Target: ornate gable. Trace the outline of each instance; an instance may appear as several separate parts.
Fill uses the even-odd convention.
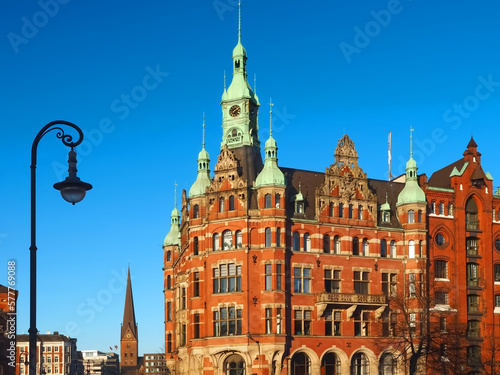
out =
[[[352,204],[357,210],[361,204],[363,208],[363,212],[368,212],[368,216],[364,213],[360,215],[365,220],[372,220],[376,223],[376,214],[377,202],[376,197],[368,186],[367,174],[358,166],[358,155],[355,149],[353,141],[346,135],[339,140],[334,156],[336,161],[325,171],[325,181],[316,190],[316,202],[318,210],[318,216],[331,216],[328,209],[331,203],[337,208],[341,202],[345,208]]]

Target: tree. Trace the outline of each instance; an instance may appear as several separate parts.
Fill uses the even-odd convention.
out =
[[[426,260],[421,260],[420,268],[407,272],[404,282],[400,281],[397,289],[391,289],[388,295],[388,305],[382,315],[382,339],[377,338],[376,345],[382,350],[390,349],[393,353],[397,353],[398,361],[404,364],[405,371],[412,375],[430,371],[441,374],[461,374],[466,365],[466,336],[467,326],[459,323],[456,309],[448,305],[448,295],[430,285],[427,275]]]

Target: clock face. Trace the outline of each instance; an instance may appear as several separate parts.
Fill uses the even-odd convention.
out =
[[[129,332],[126,336],[128,338],[132,337],[131,336]]]
[[[233,105],[229,110],[229,112],[230,116],[235,117],[237,117],[241,112],[241,108],[237,105]]]

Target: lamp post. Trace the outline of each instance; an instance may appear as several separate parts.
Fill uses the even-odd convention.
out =
[[[85,197],[86,191],[91,189],[92,185],[81,181],[76,175],[76,155],[74,148],[83,142],[83,132],[79,127],[70,122],[59,120],[50,122],[41,129],[35,138],[32,145],[31,156],[31,233],[30,260],[30,317],[29,340],[29,375],[36,375],[37,359],[37,338],[36,317],[36,253],[37,249],[36,244],[36,178],[37,148],[40,141],[46,134],[54,130],[56,131],[56,137],[60,139],[66,147],[70,147],[69,157],[68,161],[69,167],[68,169],[69,175],[64,181],[54,184],[54,188],[60,191],[63,198],[74,205]],[[79,136],[75,143],[71,134],[65,134],[62,125],[70,127],[76,130]]]

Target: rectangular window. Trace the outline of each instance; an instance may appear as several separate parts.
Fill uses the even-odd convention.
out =
[[[236,266],[233,262],[228,264],[222,264],[217,268],[213,268],[213,293],[218,293],[241,292],[241,266]]]
[[[448,262],[444,260],[436,260],[435,263],[435,267],[434,272],[435,274],[435,278],[448,279]]]
[[[467,299],[468,301],[468,312],[471,313],[475,312],[479,312],[479,296],[477,295],[468,295]]]
[[[331,293],[340,293],[341,279],[341,270],[324,269],[324,283],[325,291]]]
[[[478,255],[478,239],[475,237],[470,237],[466,239],[466,251],[467,255]]]
[[[193,280],[194,278],[193,287],[193,295],[194,297],[198,297],[200,296],[199,291],[199,272],[194,272],[194,275]]]
[[[340,336],[341,334],[341,321],[342,323],[341,315],[341,311],[330,311],[326,313],[325,318],[325,335],[328,336]]]
[[[172,302],[168,301],[167,304],[167,320],[168,322],[172,321]]]
[[[270,208],[272,207],[271,200],[271,194],[266,194],[265,197],[265,208]]]
[[[416,277],[415,273],[409,273],[409,297],[416,297]]]
[[[294,267],[294,293],[311,293],[311,268],[306,268]]]
[[[478,274],[479,276],[478,268],[478,264],[474,263],[468,263],[467,266],[467,286],[472,287],[477,287],[479,284],[479,279]]]
[[[276,264],[276,290],[282,290],[282,265],[280,264]]]
[[[167,353],[171,353],[172,351],[172,335],[170,332],[167,336]]]
[[[272,308],[266,308],[265,311],[265,330],[266,334],[272,334]]]
[[[187,335],[186,337],[187,332],[187,328],[186,324],[182,324],[181,329],[180,346],[186,346],[187,340]]]
[[[447,292],[441,291],[436,291],[435,294],[435,304],[446,305],[450,304],[449,303],[449,296]]]
[[[186,310],[187,308],[187,300],[186,289],[187,288],[183,287],[181,289],[181,310]]]
[[[356,336],[369,336],[369,331],[370,317],[369,312],[358,311],[353,314],[354,321],[355,335]]]
[[[282,314],[282,310],[281,308],[277,308],[276,311],[276,333],[278,334],[282,334],[282,327],[283,323],[282,321],[283,319]]]
[[[383,313],[382,318],[382,335],[385,337],[391,337],[395,336],[395,330],[397,322],[397,315],[396,313],[387,311]]]
[[[369,272],[355,271],[354,272],[354,289],[355,293],[360,294],[369,294]]]
[[[440,317],[439,319],[440,331],[445,332],[446,332],[447,328],[447,318],[445,317]]]
[[[272,290],[272,265],[270,264],[266,264],[265,267],[265,290],[268,291]]]
[[[470,320],[468,321],[467,330],[467,337],[470,338],[479,338],[480,336],[480,322],[475,320]]]
[[[495,295],[495,307],[500,307],[500,295]]]
[[[500,264],[495,264],[494,267],[494,281],[496,282],[500,282]]]
[[[386,296],[395,297],[397,293],[397,274],[395,273],[382,273],[382,290],[383,292]]]
[[[59,362],[59,356],[56,355],[54,358],[54,362]]]
[[[312,321],[312,311],[308,310],[294,310],[294,335],[312,335],[310,330]]]
[[[194,338],[200,338],[200,314],[194,314]]]
[[[242,310],[234,307],[223,307],[218,310],[213,312],[214,336],[222,336],[237,335],[241,335],[242,329]]]

